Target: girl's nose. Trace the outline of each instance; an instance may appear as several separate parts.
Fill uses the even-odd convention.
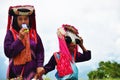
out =
[[[26,23],[25,22],[24,18],[22,21],[22,24]]]

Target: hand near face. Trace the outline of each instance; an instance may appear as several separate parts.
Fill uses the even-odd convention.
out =
[[[83,41],[82,37],[81,37],[77,35],[77,36],[79,39],[80,40],[75,42],[79,42],[78,43],[79,46],[83,46]]]
[[[78,45],[80,46],[83,51],[87,51],[88,50],[84,47],[83,43],[83,41],[82,37],[79,37],[78,35],[80,41]]]
[[[25,36],[28,35],[29,32],[28,29],[24,28],[21,28],[19,32],[19,37],[17,37],[21,40],[24,39]]]

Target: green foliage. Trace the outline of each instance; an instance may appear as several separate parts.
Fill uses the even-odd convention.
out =
[[[111,77],[112,79],[113,80],[115,79],[112,78],[116,78],[118,79],[119,78],[120,80],[120,64],[119,64],[116,62],[111,62],[109,61],[105,62],[101,61],[99,64],[99,68],[97,68],[97,70],[92,71],[88,73],[89,80],[102,80],[100,79],[104,80],[102,79],[107,80],[108,80],[109,77],[109,79],[110,80]]]

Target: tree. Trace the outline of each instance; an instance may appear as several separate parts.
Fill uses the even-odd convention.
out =
[[[88,73],[89,80],[101,79],[108,78],[120,78],[120,64],[117,64],[119,63],[112,61],[114,62],[106,61],[108,62],[101,61],[99,64],[99,68],[97,68],[97,70],[92,71]]]

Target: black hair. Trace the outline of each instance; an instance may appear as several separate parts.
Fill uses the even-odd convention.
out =
[[[20,27],[18,26],[17,17],[19,16],[13,16],[12,26],[18,33],[20,29]]]

